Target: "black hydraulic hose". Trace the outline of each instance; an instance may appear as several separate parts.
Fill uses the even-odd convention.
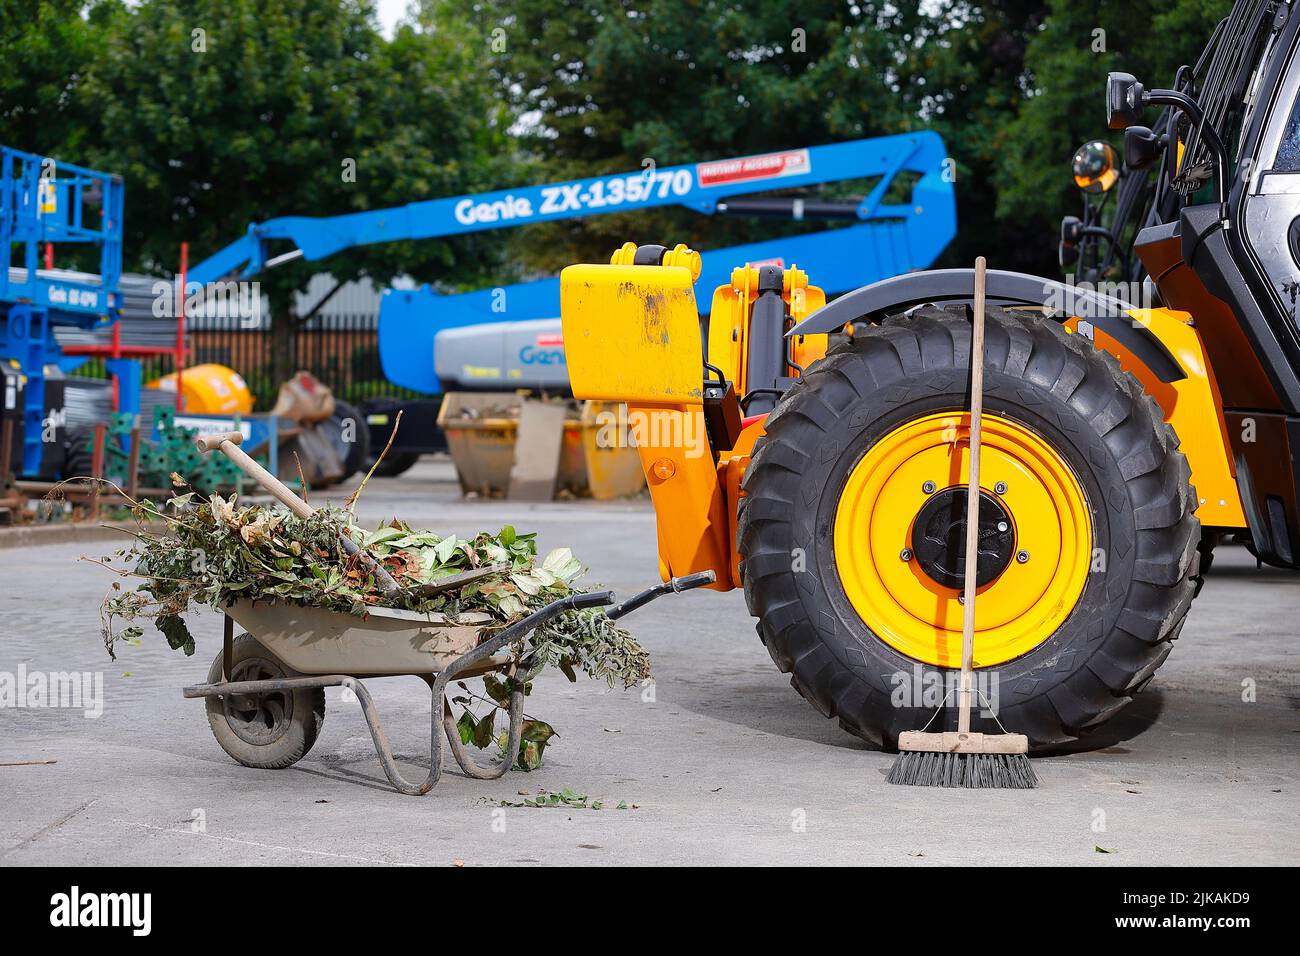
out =
[[[1089,226],[1082,230],[1082,236],[1106,240],[1109,244],[1110,254],[1120,258],[1125,271],[1126,279],[1131,269],[1131,261],[1127,250],[1122,245],[1115,235],[1105,228],[1098,226]]]
[[[1157,89],[1146,91],[1146,101],[1152,104],[1176,107],[1186,113],[1193,123],[1211,151],[1215,164],[1215,190],[1222,214],[1226,215],[1227,204],[1229,167],[1227,152],[1217,129],[1206,121],[1204,112],[1196,101],[1180,91]]]

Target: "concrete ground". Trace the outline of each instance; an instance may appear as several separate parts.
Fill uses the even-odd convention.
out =
[[[156,632],[110,664],[100,644],[98,606],[111,577],[77,557],[105,554],[110,544],[70,544],[0,550],[0,672],[91,671],[103,674],[103,714],[93,720],[74,709],[0,708],[0,865],[49,864],[823,864],[1293,864],[1300,849],[1299,576],[1257,568],[1243,549],[1224,546],[1175,651],[1150,686],[1091,750],[1037,761],[1040,790],[967,792],[893,787],[883,781],[893,758],[845,734],[799,699],[760,645],[739,593],[702,592],[661,600],[627,621],[651,652],[657,680],[651,695],[547,674],[529,699],[529,711],[559,730],[541,770],[486,783],[467,779],[454,767],[425,798],[401,797],[387,788],[358,707],[330,688],[323,735],[309,756],[286,772],[247,770],[227,758],[210,735],[202,702],[181,699],[180,686],[201,681],[220,645],[219,617],[208,612],[195,620],[200,651],[191,659],[169,650]],[[593,570],[588,579],[626,594],[656,580],[654,520],[648,502],[526,505],[460,500],[444,462],[426,460],[401,479],[373,480],[359,509],[369,521],[399,513],[413,524],[466,533],[510,523],[539,533],[543,549],[568,544]],[[430,701],[422,683],[406,677],[370,683],[407,775],[423,777]],[[541,789],[586,792],[606,809],[498,807]]]

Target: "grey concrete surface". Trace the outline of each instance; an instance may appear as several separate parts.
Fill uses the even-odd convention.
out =
[[[0,864],[703,864],[1059,864],[1103,866],[1295,863],[1300,853],[1299,576],[1257,569],[1243,549],[1225,546],[1173,654],[1144,694],[1086,751],[1037,761],[1039,790],[962,792],[891,787],[883,781],[892,758],[845,734],[800,700],[759,644],[739,593],[697,593],[660,601],[627,620],[652,653],[657,680],[652,698],[554,674],[540,680],[528,710],[560,732],[538,772],[478,783],[452,769],[426,798],[401,797],[387,789],[358,708],[330,688],[323,735],[309,757],[288,771],[256,771],[234,764],[212,740],[201,702],[181,699],[180,686],[202,680],[220,644],[219,617],[208,612],[195,622],[200,651],[190,659],[170,650],[156,633],[111,664],[100,646],[98,606],[110,575],[77,557],[105,553],[100,543],[0,550],[0,670],[102,672],[104,711],[97,719],[71,709],[0,708]],[[588,580],[626,593],[656,579],[654,518],[647,502],[522,505],[458,500],[447,464],[431,460],[399,479],[372,481],[359,510],[370,521],[396,512],[416,524],[467,533],[509,522],[540,533],[543,548],[568,544],[593,569]],[[396,748],[414,777],[427,751],[428,697],[421,683],[405,677],[370,684]],[[498,801],[567,787],[606,801],[603,810],[504,808]]]

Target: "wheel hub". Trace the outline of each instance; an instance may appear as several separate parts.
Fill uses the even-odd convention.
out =
[[[293,692],[276,691],[262,694],[238,695],[226,695],[223,700],[224,713],[231,730],[241,739],[251,744],[263,746],[278,740],[287,730],[291,723],[293,712]],[[230,678],[231,682],[276,679],[284,676],[280,669],[269,662],[256,658],[250,658],[237,663]]]
[[[919,512],[912,526],[913,551],[920,568],[934,582],[944,587],[959,589],[964,587],[966,564],[965,556],[967,528],[967,489],[956,485],[933,494]],[[1009,513],[995,495],[980,491],[976,585],[982,588],[1000,576],[1011,562],[1015,548],[1015,533]]]
[[[963,412],[939,412],[906,422],[876,440],[849,471],[836,504],[832,536],[835,569],[845,596],[873,635],[908,659],[942,667],[960,665],[964,611],[961,601],[964,574],[965,482],[969,480],[969,416]],[[1026,654],[1050,637],[1070,614],[1084,588],[1089,573],[1093,536],[1089,505],[1079,481],[1061,454],[1030,428],[993,411],[985,411],[981,463],[980,548],[973,659],[977,667],[993,666]]]

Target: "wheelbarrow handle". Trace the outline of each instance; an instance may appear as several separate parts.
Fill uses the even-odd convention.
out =
[[[606,613],[607,618],[615,620],[638,609],[656,598],[671,593],[677,593],[714,583],[716,579],[715,571],[709,570],[671,579],[664,583],[650,587],[635,595]]]
[[[524,618],[496,633],[473,649],[455,660],[439,675],[449,680],[458,674],[494,654],[508,644],[520,640],[537,627],[554,617],[566,611],[607,605],[613,603],[613,594],[607,591],[569,595],[551,602]]]

